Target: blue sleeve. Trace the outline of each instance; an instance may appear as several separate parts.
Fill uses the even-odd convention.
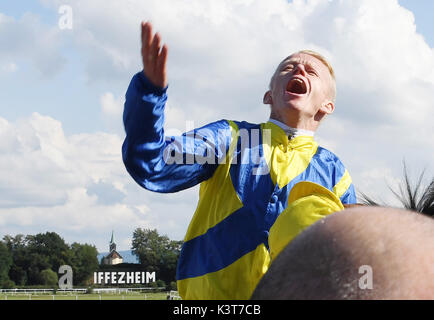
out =
[[[123,115],[123,119],[126,135],[122,148],[122,157],[127,170],[134,180],[143,187],[149,190],[163,193],[176,192],[193,186],[211,177],[219,164],[225,157],[231,141],[231,130],[228,122],[223,120],[212,123],[178,137],[164,137],[164,109],[167,98],[167,87],[163,89],[155,86],[146,78],[143,72],[139,72],[132,79],[127,91]]]
[[[356,194],[355,189],[353,183],[351,183],[351,184],[346,191],[341,197],[340,200],[341,200],[342,204],[356,204],[357,202]]]

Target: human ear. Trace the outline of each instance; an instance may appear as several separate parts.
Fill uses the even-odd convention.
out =
[[[325,114],[329,114],[333,113],[335,106],[334,108],[334,103],[332,101],[328,100],[329,101],[325,101],[321,106],[320,111]]]
[[[272,100],[271,93],[272,92],[268,91],[264,94],[263,101],[264,104],[268,104],[270,105],[272,104]]]

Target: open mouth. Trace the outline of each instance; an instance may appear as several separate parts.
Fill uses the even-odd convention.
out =
[[[302,79],[298,78],[292,78],[288,83],[286,90],[288,92],[294,94],[302,95],[307,93],[307,88],[306,84]]]

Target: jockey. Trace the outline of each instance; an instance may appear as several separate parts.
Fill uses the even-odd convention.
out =
[[[183,299],[248,299],[275,257],[286,244],[306,227],[330,213],[344,209],[343,205],[356,203],[355,191],[350,175],[338,157],[330,151],[319,146],[314,139],[314,134],[321,121],[334,111],[336,88],[333,68],[323,57],[312,51],[301,51],[291,55],[281,62],[271,79],[269,87],[262,101],[270,106],[271,112],[269,121],[258,124],[229,120],[219,120],[176,137],[164,135],[164,109],[167,98],[166,62],[168,50],[166,44],[160,49],[160,37],[158,33],[153,36],[151,23],[142,23],[142,52],[144,69],[133,77],[127,91],[123,118],[126,136],[122,149],[123,160],[128,172],[137,183],[148,190],[164,193],[175,192],[200,184],[199,202],[186,234],[178,263],[177,274],[178,291]],[[305,210],[305,215],[296,214],[296,219],[282,218],[289,215],[292,207],[290,199],[291,190],[300,182],[297,193],[317,193],[327,200],[319,200],[325,205],[318,210]],[[292,224],[290,233],[284,224]],[[304,208],[311,208],[303,201]]]

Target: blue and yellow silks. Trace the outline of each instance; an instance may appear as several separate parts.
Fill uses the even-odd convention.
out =
[[[342,204],[356,203],[354,188],[350,176],[340,160],[331,152],[321,147],[310,136],[300,136],[290,139],[280,127],[270,122],[259,124],[222,120],[210,124],[178,137],[164,137],[164,106],[167,98],[166,89],[155,88],[140,72],[133,79],[127,91],[124,114],[126,136],[122,150],[125,166],[134,180],[146,189],[158,192],[176,192],[200,183],[200,191],[198,205],[187,231],[178,264],[177,275],[179,293],[183,299],[248,299],[271,263],[269,234],[276,220],[287,207],[291,190],[298,182],[309,181],[319,185],[333,193]]]
[[[309,226],[331,214],[345,209],[338,196],[334,193],[320,185],[309,181],[303,181],[298,183],[291,189],[286,209],[280,214],[271,228],[269,234],[269,241],[270,253],[272,260],[276,259],[279,253],[299,234]]]

